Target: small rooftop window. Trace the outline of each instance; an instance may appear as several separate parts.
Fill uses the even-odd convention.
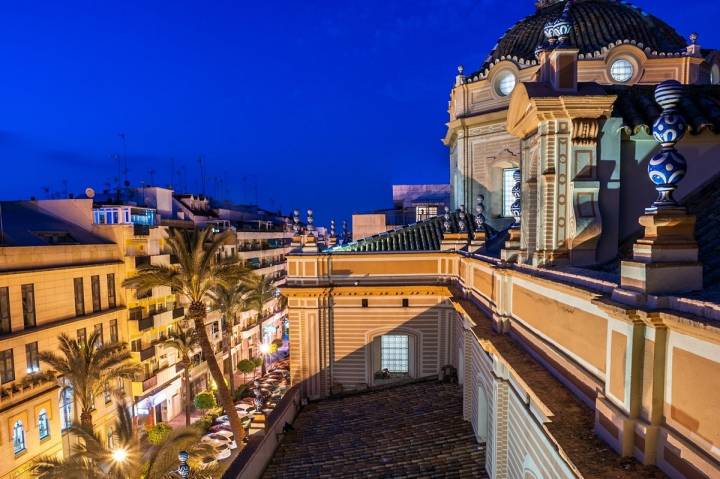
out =
[[[623,83],[629,81],[633,77],[634,73],[634,68],[631,62],[625,59],[618,59],[612,63],[610,71],[611,76],[615,81]]]
[[[507,71],[499,74],[498,78],[496,81],[496,90],[499,95],[504,96],[509,96],[515,88],[516,84],[516,76],[511,72]]]

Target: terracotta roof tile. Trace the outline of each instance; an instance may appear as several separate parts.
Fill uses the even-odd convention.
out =
[[[383,390],[312,403],[301,412],[293,426],[295,430],[286,436],[265,472],[264,478],[347,478],[354,477],[373,478],[468,477],[481,478],[486,477],[484,462],[484,446],[477,443],[470,424],[462,419],[462,390],[457,385],[428,381]]]

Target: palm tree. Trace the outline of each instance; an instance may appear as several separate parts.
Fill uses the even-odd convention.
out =
[[[229,386],[231,393],[235,392],[234,375],[232,365],[232,341],[234,321],[238,313],[246,310],[246,303],[245,296],[250,289],[245,283],[241,282],[229,288],[222,285],[218,286],[213,292],[213,309],[220,311],[224,318],[223,339],[223,347],[230,359],[230,369],[228,378]]]
[[[193,365],[192,361],[195,351],[199,344],[198,336],[194,328],[189,328],[185,329],[180,327],[175,329],[168,335],[168,339],[164,343],[165,346],[176,350],[180,358],[180,363],[184,366],[183,375],[183,380],[185,388],[185,396],[184,400],[185,406],[186,426],[191,425],[190,418],[192,401],[191,394],[190,372]]]
[[[212,236],[211,228],[186,232],[173,229],[168,239],[168,244],[178,259],[179,267],[172,265],[146,265],[139,269],[137,275],[126,279],[122,286],[137,289],[141,294],[159,286],[170,287],[174,292],[184,297],[189,304],[187,317],[193,321],[204,359],[217,386],[217,391],[221,402],[230,421],[236,440],[240,441],[244,436],[245,432],[234,405],[232,396],[228,388],[209,339],[205,324],[206,314],[206,303],[213,299],[213,290],[220,286],[232,287],[247,276],[247,269],[236,262],[221,261],[218,254],[220,247],[234,234],[231,230]]]
[[[81,409],[80,420],[82,425],[92,432],[92,412],[94,408],[95,398],[102,393],[107,384],[119,378],[131,380],[140,370],[140,365],[128,362],[131,357],[126,344],[118,342],[100,344],[101,338],[98,332],[94,332],[88,336],[84,336],[78,339],[72,339],[63,333],[58,337],[60,354],[52,352],[39,352],[39,360],[46,363],[52,368],[50,373],[64,378],[66,386],[71,386],[75,397],[78,401]]]
[[[210,446],[200,442],[202,432],[199,428],[187,427],[173,430],[161,445],[151,448],[148,455],[133,430],[131,413],[124,401],[117,404],[117,417],[114,427],[111,445],[103,441],[101,437],[85,426],[77,423],[70,427],[70,431],[80,439],[73,447],[70,455],[62,459],[50,456],[38,458],[34,463],[32,471],[35,476],[41,479],[69,479],[73,478],[102,479],[124,479],[129,478],[160,479],[166,477],[178,467],[177,454],[180,450],[187,450],[194,456],[210,452]],[[204,470],[200,477],[215,477],[216,471]]]
[[[260,342],[263,343],[263,319],[262,317],[264,305],[274,297],[276,288],[273,285],[273,280],[267,276],[256,276],[254,280],[250,284],[250,289],[246,298],[248,308],[256,310],[258,314],[258,318],[260,338]],[[261,374],[265,376],[266,370],[265,360],[262,364]]]

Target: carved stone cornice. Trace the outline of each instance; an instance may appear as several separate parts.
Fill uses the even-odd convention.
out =
[[[291,297],[317,297],[340,296],[442,296],[450,297],[451,293],[448,287],[436,285],[387,285],[369,286],[357,285],[359,286],[307,287],[282,287],[281,292],[284,296]]]
[[[600,120],[597,118],[576,118],[572,120],[572,140],[574,146],[594,146],[597,144]]]
[[[527,137],[538,129],[539,123],[550,120],[563,119],[597,119],[610,116],[617,95],[603,95],[594,90],[591,94],[581,94],[563,95],[559,93],[553,93],[549,86],[543,89],[542,96],[530,94],[526,83],[520,83],[515,89],[511,98],[508,112],[507,127],[509,133],[521,139]]]

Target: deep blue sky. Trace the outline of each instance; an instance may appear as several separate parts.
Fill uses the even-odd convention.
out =
[[[278,0],[271,2],[225,1],[100,1],[76,2],[68,1],[5,2],[0,17],[0,197],[9,198],[45,197],[44,190],[81,192],[88,184],[100,190],[119,173],[113,155],[122,154],[121,132],[126,134],[129,175],[133,183],[150,182],[169,184],[171,157],[175,157],[175,171],[185,167],[188,189],[199,190],[198,155],[205,157],[208,194],[217,192],[215,178],[223,178],[230,197],[236,201],[254,201],[256,183],[260,204],[273,208],[314,208],[321,225],[331,218],[348,218],[352,212],[390,206],[392,183],[448,182],[447,151],[440,141],[444,133],[448,96],[458,63],[471,72],[479,66],[502,32],[518,19],[534,11],[533,0]],[[683,36],[698,30],[701,45],[720,47],[720,1],[703,1],[637,0],[635,4],[673,24]],[[176,172],[176,184],[184,181]]]

